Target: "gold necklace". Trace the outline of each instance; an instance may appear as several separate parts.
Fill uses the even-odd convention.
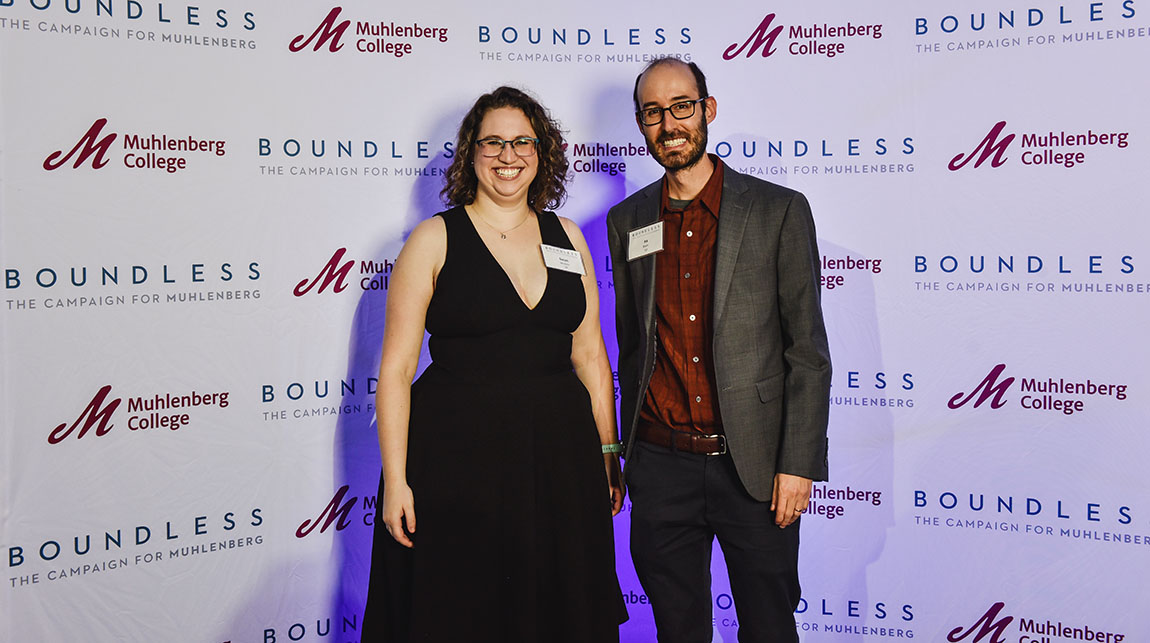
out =
[[[507,240],[507,233],[511,232],[524,224],[530,217],[530,210],[521,221],[510,228],[503,231],[501,231],[490,224],[485,219],[478,211],[475,211],[476,217],[485,225],[500,235],[500,239]]]

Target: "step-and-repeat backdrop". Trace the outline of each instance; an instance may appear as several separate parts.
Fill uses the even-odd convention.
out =
[[[1150,629],[1143,604],[1150,561],[1148,314],[1150,308],[1149,141],[1150,3],[1140,0],[923,2],[623,3],[306,3],[126,0],[0,0],[0,269],[3,277],[0,472],[3,577],[0,635],[6,641],[159,641],[271,643],[360,639],[379,462],[373,404],[389,277],[406,233],[435,212],[458,121],[477,96],[503,83],[530,89],[566,127],[573,184],[562,214],[580,223],[593,249],[608,345],[613,347],[613,286],[604,233],[607,208],[660,175],[633,121],[631,95],[635,74],[652,57],[673,56],[702,65],[719,106],[709,145],[731,168],[806,192],[817,221],[833,362],[830,482],[817,484],[802,529],[803,600],[795,617],[803,641],[924,640],[976,643],[1146,640]],[[632,617],[622,630],[624,641],[653,641],[651,611],[627,553],[628,513],[617,517],[618,571]],[[714,640],[734,641],[738,622],[719,551],[715,551]]]

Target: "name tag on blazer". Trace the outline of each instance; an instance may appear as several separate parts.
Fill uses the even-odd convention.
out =
[[[663,221],[655,223],[629,232],[627,258],[629,262],[637,259],[663,250]]]
[[[541,244],[542,251],[544,262],[546,267],[555,269],[580,275],[586,275],[581,255],[577,250],[562,248],[545,244]]]

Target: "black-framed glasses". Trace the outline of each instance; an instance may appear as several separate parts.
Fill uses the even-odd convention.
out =
[[[531,137],[520,137],[510,140],[505,140],[498,137],[489,137],[475,141],[482,157],[497,157],[501,155],[506,145],[510,144],[513,151],[519,157],[528,157],[532,156],[536,153],[536,149],[539,139]]]
[[[694,116],[696,104],[704,101],[709,97],[705,96],[700,99],[676,102],[665,108],[657,107],[650,107],[641,109],[636,112],[642,124],[646,126],[654,126],[664,121],[664,112],[670,112],[675,119],[682,120]]]

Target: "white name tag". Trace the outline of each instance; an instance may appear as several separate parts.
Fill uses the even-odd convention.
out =
[[[659,221],[651,225],[633,230],[629,234],[627,261],[631,261],[663,250],[663,222]]]
[[[546,244],[541,244],[542,251],[544,262],[547,267],[556,269],[580,275],[586,275],[581,255],[577,250],[562,248]]]

